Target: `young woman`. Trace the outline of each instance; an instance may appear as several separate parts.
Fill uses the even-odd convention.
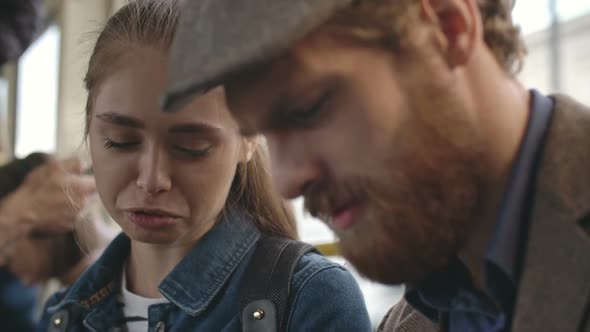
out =
[[[92,266],[68,289],[55,294],[48,302],[41,324],[42,330],[94,331],[241,331],[239,296],[246,268],[256,259],[253,255],[257,243],[262,237],[275,236],[293,239],[297,236],[293,216],[271,187],[262,148],[255,139],[243,139],[224,102],[223,89],[217,88],[192,101],[183,112],[168,115],[159,111],[159,98],[166,84],[167,53],[173,37],[178,15],[178,1],[164,0],[131,1],[110,19],[98,39],[91,57],[85,82],[88,93],[86,113],[86,131],[99,195],[111,217],[121,226],[123,233],[112,242],[98,261]],[[297,262],[290,286],[288,331],[369,331],[370,324],[362,295],[353,277],[343,268],[314,253],[307,253]]]

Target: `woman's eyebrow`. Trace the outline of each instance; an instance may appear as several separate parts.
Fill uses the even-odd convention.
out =
[[[116,125],[134,128],[139,129],[143,129],[144,125],[141,121],[135,118],[115,113],[116,112],[106,112],[104,113],[96,114],[95,117],[105,122]]]
[[[172,126],[168,131],[171,133],[208,133],[213,134],[221,132],[222,128],[208,124],[204,123],[187,123],[185,124],[180,124]]]

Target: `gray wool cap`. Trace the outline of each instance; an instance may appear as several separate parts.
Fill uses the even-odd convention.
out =
[[[173,111],[193,96],[221,84],[226,77],[245,68],[265,61],[280,54],[308,33],[323,23],[337,11],[350,5],[354,0],[184,0],[179,23],[171,51],[169,79],[162,101],[162,110]],[[498,0],[507,2],[512,7],[516,0]]]
[[[169,79],[162,105],[164,111],[173,110],[193,94],[202,92],[219,84],[227,75],[280,54],[296,41],[327,20],[334,12],[349,5],[353,0],[185,0],[171,52]]]

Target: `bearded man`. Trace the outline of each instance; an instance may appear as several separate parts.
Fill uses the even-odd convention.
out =
[[[404,299],[394,307],[380,328],[385,331],[590,331],[590,109],[563,95],[547,96],[524,87],[515,76],[522,62],[524,48],[517,28],[512,23],[509,0],[187,0],[172,52],[170,83],[162,105],[166,111],[182,109],[182,105],[196,94],[219,85],[225,86],[227,101],[245,136],[264,133],[270,150],[277,187],[286,198],[304,196],[307,210],[327,223],[339,237],[342,254],[367,277],[388,284],[407,284]]]

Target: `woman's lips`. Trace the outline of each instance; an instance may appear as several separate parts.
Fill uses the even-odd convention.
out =
[[[143,228],[152,229],[158,229],[170,227],[178,222],[180,218],[179,216],[166,212],[162,211],[150,210],[127,210],[126,213],[129,220],[133,223]]]

